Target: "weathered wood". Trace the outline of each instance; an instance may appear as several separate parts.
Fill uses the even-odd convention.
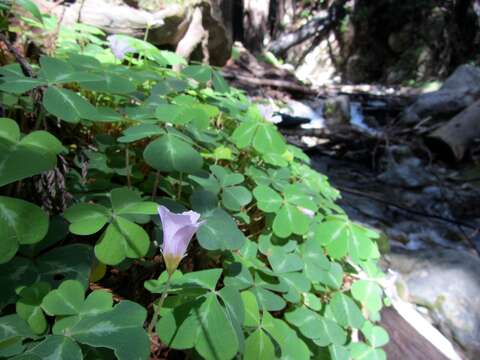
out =
[[[390,338],[390,342],[386,345],[384,349],[386,352],[389,360],[449,360],[440,352],[426,339],[421,335],[404,319],[399,315],[395,309],[389,308],[385,308],[382,313],[381,325],[388,331]]]
[[[190,56],[197,46],[200,45],[204,37],[208,35],[203,27],[202,22],[202,13],[201,9],[197,7],[193,12],[192,19],[189,26],[187,31],[182,39],[178,44],[176,50],[176,54],[181,56],[188,60]]]
[[[407,124],[414,124],[419,122],[427,117],[438,117],[447,118],[456,114],[472,104],[480,97],[480,68],[470,65],[463,65],[458,68],[445,82],[441,88],[437,91],[421,95],[415,103],[406,108],[401,117],[401,121]]]
[[[444,125],[430,133],[427,139],[427,144],[434,148],[440,146],[447,146],[455,159],[460,160],[464,157],[466,151],[475,138],[480,138],[480,99],[453,118]]]
[[[337,0],[332,4],[328,10],[322,14],[315,17],[295,31],[283,35],[274,41],[269,45],[268,50],[277,55],[282,55],[290,48],[314,36],[319,37],[317,36],[327,35],[343,18],[347,14],[344,6],[347,1],[345,0]]]
[[[305,86],[300,85],[295,83],[291,81],[278,79],[256,78],[257,77],[236,74],[226,73],[225,72],[221,74],[227,79],[231,79],[247,85],[262,86],[267,86],[275,88],[283,89],[287,91],[311,95],[317,95],[318,91]]]
[[[44,12],[50,13],[61,19],[63,25],[70,25],[79,21],[83,23],[97,27],[108,33],[128,35],[141,38],[144,36],[146,29],[149,29],[148,40],[151,44],[162,46],[167,45],[177,47],[186,34],[192,21],[196,9],[201,9],[201,25],[209,34],[207,43],[210,56],[210,64],[217,66],[223,66],[231,55],[232,39],[230,33],[224,27],[220,8],[217,3],[210,0],[199,0],[182,5],[176,4],[170,4],[154,12],[150,12],[132,7],[124,4],[113,4],[106,0],[92,0],[78,1],[70,6],[61,5],[47,0],[33,0]],[[181,46],[181,53],[185,52],[187,39]],[[192,39],[191,32],[188,37]]]

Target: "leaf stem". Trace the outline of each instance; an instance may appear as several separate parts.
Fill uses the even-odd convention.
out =
[[[130,167],[129,160],[129,151],[128,144],[125,149],[125,161],[127,180],[127,184],[128,188],[130,188],[132,187],[130,170],[129,167]]]
[[[155,179],[153,187],[152,193],[151,197],[153,201],[154,200],[156,196],[158,187],[160,182],[160,175],[161,177],[160,171],[157,171],[155,177]]]
[[[177,195],[177,199],[180,200],[182,192],[183,178],[183,174],[184,173],[180,172],[179,178],[179,182],[178,186],[179,184]]]
[[[150,322],[147,330],[150,337],[151,338],[152,337],[153,329],[158,319],[159,314],[165,300],[168,295],[168,289],[169,291],[172,275],[173,274],[168,274],[168,276],[167,280],[165,284],[165,288],[160,298],[157,306],[152,317],[151,322]]]

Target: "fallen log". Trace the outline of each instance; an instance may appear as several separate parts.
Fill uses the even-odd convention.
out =
[[[422,95],[414,103],[404,110],[401,116],[401,121],[407,124],[415,124],[428,117],[440,117],[447,118],[456,114],[472,104],[480,97],[480,69],[472,65],[462,65],[446,80],[440,90]]]
[[[189,56],[193,51],[191,47],[199,44],[196,34],[188,30],[194,20],[196,22],[194,28],[198,28],[199,20],[208,37],[206,44],[208,49],[210,64],[217,66],[223,66],[231,55],[232,40],[230,34],[224,27],[221,11],[217,3],[209,0],[197,0],[181,5],[173,3],[152,12],[132,7],[125,4],[113,4],[107,0],[90,0],[78,1],[70,6],[47,0],[33,0],[43,12],[50,13],[60,19],[62,24],[67,26],[79,22],[97,27],[110,34],[122,34],[142,38],[148,28],[148,42],[158,46],[173,46],[183,55]],[[201,11],[201,17],[199,17],[198,11]]]
[[[430,133],[426,140],[427,145],[437,151],[442,151],[446,147],[451,157],[460,160],[463,158],[469,146],[475,138],[480,138],[480,100],[478,100],[442,126]]]
[[[222,74],[225,78],[233,81],[237,81],[242,84],[246,85],[259,86],[266,86],[285,90],[290,92],[299,93],[310,95],[317,95],[318,91],[308,87],[286,80],[276,79],[258,78],[251,76],[242,75],[230,73],[222,72]]]
[[[267,49],[276,55],[282,55],[290,48],[314,36],[326,35],[343,19],[346,14],[346,11],[344,7],[347,1],[345,0],[336,0],[330,7],[327,12],[315,17],[295,31],[283,35],[271,43]]]

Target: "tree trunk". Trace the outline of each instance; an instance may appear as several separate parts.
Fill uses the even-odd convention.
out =
[[[268,34],[268,21],[270,5],[270,0],[244,0],[244,22],[243,26],[244,30],[244,46],[253,53],[258,53],[262,51],[264,41]]]

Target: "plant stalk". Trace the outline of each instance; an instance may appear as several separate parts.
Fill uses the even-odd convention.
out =
[[[151,322],[150,322],[147,330],[150,337],[150,339],[153,333],[153,329],[158,319],[159,314],[165,300],[168,295],[168,289],[169,291],[172,275],[173,274],[169,274],[167,280],[165,284],[165,288],[160,298],[157,306],[152,317]]]

